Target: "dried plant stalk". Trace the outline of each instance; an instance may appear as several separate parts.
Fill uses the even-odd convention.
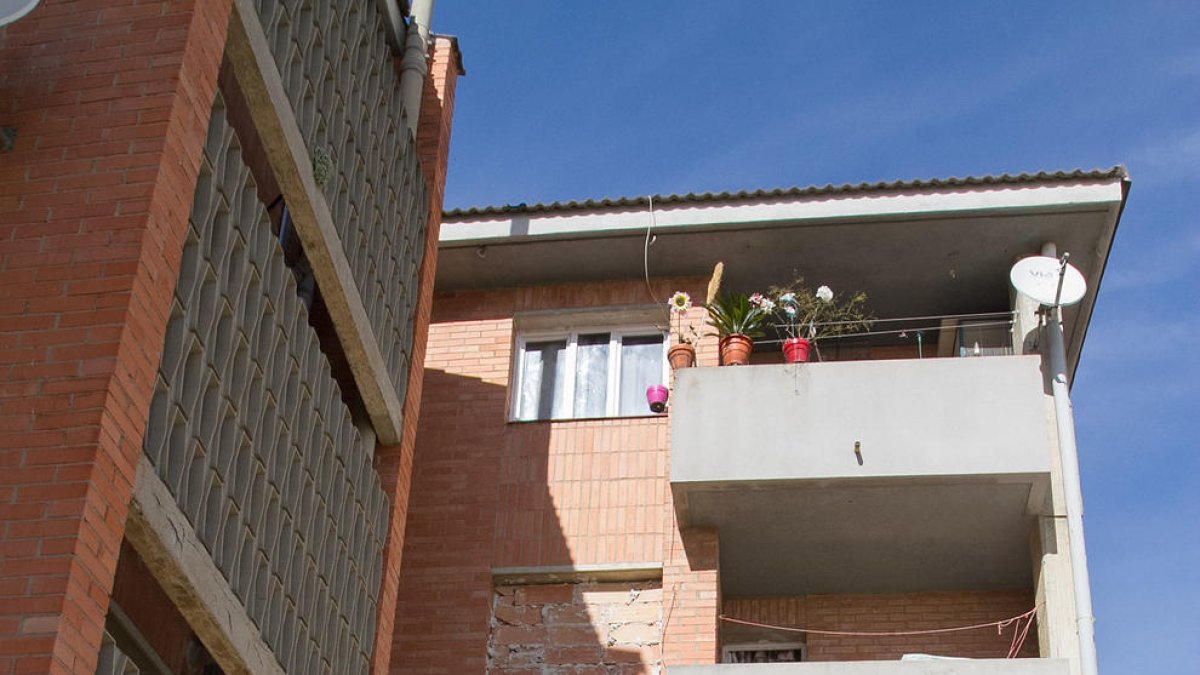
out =
[[[723,262],[717,262],[714,268],[713,273],[708,285],[705,304],[708,305],[713,303],[716,299],[719,293],[723,274],[724,267]]]

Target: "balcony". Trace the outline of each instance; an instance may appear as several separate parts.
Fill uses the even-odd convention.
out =
[[[671,484],[680,527],[717,528],[721,543],[721,571],[723,591],[730,596],[880,593],[1031,587],[1032,579],[1028,542],[1033,515],[1042,512],[1049,483],[1053,424],[1036,355],[960,359],[924,359],[685,369],[677,372],[672,417]]]
[[[813,662],[786,664],[688,665],[671,666],[672,675],[753,675],[764,672],[773,675],[1065,675],[1069,673],[1068,661],[1064,659],[981,659],[975,660],[837,662]]]

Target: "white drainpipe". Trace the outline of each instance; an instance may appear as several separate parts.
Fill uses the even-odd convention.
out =
[[[1049,309],[1046,327],[1049,345],[1052,384],[1068,529],[1068,544],[1074,588],[1077,637],[1079,643],[1081,675],[1097,675],[1098,669],[1094,630],[1094,623],[1083,526],[1083,508],[1077,446],[1075,437],[1073,412],[1069,391],[1061,306],[1054,306]],[[1042,250],[1043,256],[1058,257],[1054,243],[1045,243]]]
[[[406,37],[402,60],[401,86],[408,130],[415,138],[425,77],[428,71],[427,57],[430,40],[430,24],[433,11],[434,0],[415,0],[412,5],[410,23]]]
[[[410,14],[414,23],[417,24],[419,33],[423,41],[427,46],[430,42],[431,28],[431,24],[434,6],[434,0],[413,0],[411,7]]]

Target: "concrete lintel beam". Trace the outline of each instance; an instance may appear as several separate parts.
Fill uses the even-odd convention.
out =
[[[400,442],[402,423],[402,404],[391,379],[328,206],[315,181],[310,157],[261,24],[250,0],[234,0],[226,51],[260,137],[267,157],[288,207],[291,217],[328,309],[364,404],[380,443],[393,444]]]
[[[658,562],[636,562],[634,563],[619,563],[552,566],[505,567],[492,569],[493,582],[498,585],[515,585],[600,582],[661,581],[663,574],[663,564]]]
[[[187,519],[145,455],[140,458],[126,532],[126,537],[224,672],[233,675],[284,675],[284,671],[269,648]]]

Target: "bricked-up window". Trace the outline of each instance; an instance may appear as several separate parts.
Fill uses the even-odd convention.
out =
[[[524,421],[650,415],[645,396],[647,387],[667,382],[665,352],[667,346],[664,333],[642,329],[591,329],[570,333],[524,335],[519,339],[516,358],[513,418]]]

